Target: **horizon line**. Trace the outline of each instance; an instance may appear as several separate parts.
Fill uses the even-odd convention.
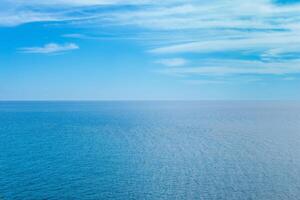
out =
[[[70,100],[64,99],[17,99],[1,100],[0,98],[0,102],[177,102],[183,102],[187,101],[188,102],[207,101],[300,101],[300,99],[114,99],[116,100],[110,99],[68,99]]]

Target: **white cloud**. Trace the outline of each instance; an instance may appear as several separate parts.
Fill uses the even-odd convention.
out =
[[[72,43],[62,44],[50,43],[48,44],[47,44],[42,47],[28,47],[20,48],[19,50],[24,53],[32,53],[43,54],[56,53],[69,51],[79,49],[79,46],[75,45],[77,44]]]
[[[63,37],[70,38],[83,39],[87,38],[87,36],[82,34],[74,33],[70,34],[65,34],[61,36]]]
[[[137,4],[141,4],[146,3],[151,1],[149,0],[42,0],[44,1],[38,0],[4,0],[4,2],[23,6],[24,5],[33,5],[48,6],[52,5],[53,6],[61,5],[70,6],[85,6],[104,5],[115,5]]]
[[[237,52],[237,57],[230,60],[225,57],[218,59],[206,59],[197,67],[175,68],[187,64],[187,60],[180,58],[171,58],[158,60],[157,62],[168,67],[161,71],[182,76],[197,74],[202,74],[212,76],[243,74],[269,74],[276,75],[300,73],[300,36],[300,4],[286,5],[277,5],[271,0],[253,0],[249,1],[233,0],[212,0],[208,1],[192,0],[167,0],[163,1],[153,0],[32,0],[2,0],[3,4],[0,10],[0,26],[14,26],[26,23],[45,21],[67,21],[76,26],[89,26],[89,30],[94,30],[89,37],[89,33],[64,35],[64,37],[83,39],[107,39],[102,37],[97,37],[100,25],[103,31],[108,26],[112,26],[116,29],[124,30],[124,25],[134,31],[127,35],[117,32],[110,38],[132,38],[145,44],[149,51],[155,55],[162,54],[169,56],[173,54],[180,57],[187,53],[208,54],[212,57],[217,53]],[[55,44],[49,44],[42,47],[32,47],[20,49],[24,52],[31,53],[50,53],[71,50],[80,48],[74,44],[61,45]],[[252,61],[243,61],[238,56],[250,55]],[[285,59],[285,54],[296,54],[296,58]],[[133,5],[128,9],[124,7],[120,8],[121,5]],[[254,61],[255,59],[269,62]],[[111,5],[115,9],[109,9]]]
[[[28,23],[37,22],[51,22],[83,20],[87,20],[91,18],[95,18],[95,13],[85,13],[80,11],[80,9],[91,8],[94,6],[103,6],[127,4],[136,4],[139,5],[146,1],[141,0],[137,0],[136,3],[132,3],[135,1],[109,0],[42,0],[1,0],[0,15],[0,26],[15,26]]]
[[[161,59],[156,61],[156,63],[157,63],[170,67],[175,67],[182,66],[188,63],[189,62],[185,59],[181,58],[170,58],[166,59]]]
[[[222,80],[207,80],[199,79],[197,80],[185,80],[184,83],[192,85],[206,85],[210,84],[208,85],[213,84],[223,84],[227,83],[226,81]]]
[[[192,1],[194,2],[181,1],[181,3],[173,4],[166,6],[161,5],[135,11],[129,11],[113,13],[111,14],[111,18],[121,24],[128,24],[155,29],[186,29],[209,28],[271,28],[278,27],[278,24],[283,27],[289,27],[294,25],[297,21],[297,17],[299,17],[300,6],[296,5],[290,6],[276,6],[269,0],[254,0],[250,2],[249,1],[231,0],[215,0],[211,1]]]
[[[299,33],[290,32],[286,33],[252,33],[244,34],[242,38],[227,38],[223,39],[209,40],[172,45],[156,48],[149,51],[155,53],[181,53],[192,52],[205,53],[225,51],[248,50],[257,50],[264,51],[270,49],[278,48],[277,53],[281,52],[282,53],[286,51],[291,51],[296,49],[300,50],[300,39],[297,34]],[[272,53],[276,53],[273,50]]]
[[[217,76],[240,75],[281,75],[296,74],[300,74],[300,60],[293,60],[273,62],[252,61],[238,60],[207,60],[200,63],[202,64],[195,67],[173,68],[167,68],[160,70],[161,73],[173,75],[184,76],[198,75],[209,76]]]

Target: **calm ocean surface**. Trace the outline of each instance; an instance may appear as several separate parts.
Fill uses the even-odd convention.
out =
[[[230,200],[245,199],[261,200],[300,199],[300,102],[239,102],[206,101],[201,102],[0,102],[0,200],[87,200],[118,199],[122,200],[139,199],[155,200],[160,199],[226,199]]]

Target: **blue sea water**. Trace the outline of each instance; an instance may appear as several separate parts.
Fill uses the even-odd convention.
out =
[[[197,102],[0,102],[0,200],[58,200],[147,199],[151,200],[162,199],[190,199],[267,200],[287,199],[291,200],[300,198],[300,102],[294,102],[201,101]]]

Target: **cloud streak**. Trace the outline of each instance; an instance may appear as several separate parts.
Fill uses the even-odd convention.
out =
[[[135,38],[134,42],[145,44],[147,52],[154,56],[155,63],[162,65],[161,73],[189,76],[196,74],[211,76],[220,76],[250,74],[281,75],[299,73],[300,60],[300,4],[283,4],[279,1],[261,0],[242,1],[238,0],[213,0],[209,1],[189,0],[171,0],[161,1],[139,0],[49,0],[42,1],[34,0],[29,1],[21,0],[4,0],[4,9],[0,9],[0,26],[15,26],[26,23],[46,21],[64,22],[81,27],[89,26],[92,37],[77,33],[66,35],[64,37],[80,39],[95,39],[103,37],[94,36],[100,28],[113,27],[113,30],[121,30],[119,36],[117,31],[112,38],[123,38],[122,32],[126,27],[134,31],[124,38]],[[77,45],[72,43],[63,45],[55,44],[49,44],[42,47],[29,47],[20,49],[25,53],[48,53],[61,52],[78,49]],[[188,54],[195,54],[200,64],[196,66],[186,66],[194,62],[192,58],[190,63],[180,57],[184,57]],[[217,57],[218,54],[225,54],[229,52],[234,52],[236,57]],[[161,56],[166,57],[161,60]]]
[[[177,67],[186,65],[189,62],[185,59],[181,58],[169,58],[167,59],[161,59],[156,61],[156,63],[164,65],[168,67]]]
[[[193,75],[212,76],[221,76],[244,75],[277,75],[300,74],[300,60],[287,61],[273,62],[251,61],[239,60],[205,60],[207,61],[202,61],[202,65],[195,67],[169,68],[163,69],[159,72],[172,75],[185,76]]]
[[[20,48],[19,50],[23,53],[41,54],[46,54],[57,53],[70,51],[74,50],[79,49],[79,48],[80,47],[73,43],[59,44],[53,43],[45,44],[45,45],[41,47],[28,47]]]

